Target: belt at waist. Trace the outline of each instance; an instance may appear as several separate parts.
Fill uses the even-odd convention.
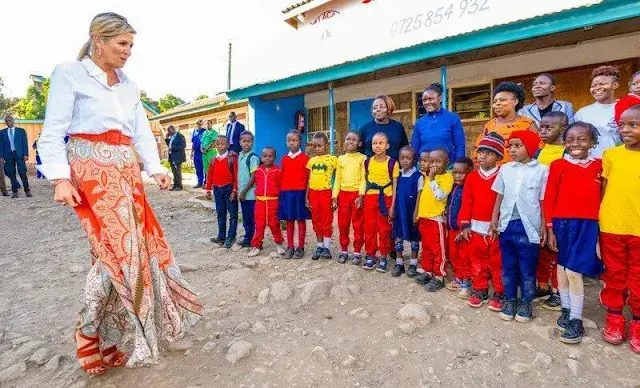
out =
[[[102,142],[111,145],[131,145],[132,141],[131,137],[124,135],[118,130],[110,130],[101,134],[73,134],[69,137],[75,138],[79,138],[90,141],[95,142]]]
[[[278,197],[260,196],[256,196],[256,199],[262,201],[277,200],[280,198]]]

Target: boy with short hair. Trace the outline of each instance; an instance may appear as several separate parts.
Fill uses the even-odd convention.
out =
[[[418,224],[422,242],[422,249],[421,266],[424,271],[424,276],[415,277],[417,282],[423,284],[427,291],[434,292],[444,288],[444,281],[446,261],[445,236],[446,232],[445,217],[445,212],[448,195],[452,191],[454,180],[452,174],[447,172],[446,168],[449,163],[447,150],[437,149],[430,152],[430,163],[427,178],[429,187],[424,187],[420,198],[415,208],[414,221]]]
[[[564,157],[565,152],[564,139],[564,135],[569,125],[569,118],[565,113],[558,111],[554,111],[546,114],[541,120],[539,132],[541,138],[544,144],[542,148],[536,153],[535,158],[540,163],[549,167],[551,163]],[[537,281],[536,296],[534,301],[544,302],[541,307],[558,312],[561,308],[561,301],[558,292],[557,267],[557,253],[553,251],[545,245],[540,251],[537,270]],[[551,288],[549,285],[549,280],[551,280]]]
[[[251,241],[253,237],[255,229],[254,213],[255,207],[255,173],[261,163],[260,158],[253,150],[254,137],[252,132],[245,130],[240,135],[240,141],[241,151],[238,157],[238,184],[239,192],[238,197],[241,206],[243,218],[243,225],[245,232],[243,240],[239,245],[244,248],[251,248]]]
[[[218,233],[217,237],[210,240],[213,242],[222,245],[226,248],[230,248],[236,240],[238,213],[238,204],[237,200],[238,186],[238,160],[237,155],[233,151],[229,151],[229,142],[227,136],[219,136],[216,140],[216,148],[219,154],[211,161],[207,175],[207,181],[205,187],[207,199],[211,199],[211,188],[213,188],[218,225]],[[229,227],[227,236],[227,212],[229,215]]]

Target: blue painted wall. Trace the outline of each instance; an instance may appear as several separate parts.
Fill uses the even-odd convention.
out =
[[[349,126],[350,130],[354,131],[358,131],[365,124],[372,120],[372,111],[373,99],[365,99],[363,100],[351,101],[349,107]]]
[[[294,128],[296,111],[305,110],[304,103],[304,95],[296,96],[273,100],[263,101],[258,97],[253,97],[249,99],[249,104],[253,110],[254,118],[254,122],[255,144],[254,151],[259,154],[264,146],[273,146],[277,152],[277,160],[279,165],[281,159],[288,151],[286,144],[286,135],[290,130]]]

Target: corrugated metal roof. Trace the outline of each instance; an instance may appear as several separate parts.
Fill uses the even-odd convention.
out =
[[[221,94],[216,96],[204,99],[199,100],[189,103],[184,104],[170,109],[152,117],[152,119],[157,119],[172,115],[178,113],[189,111],[210,106],[214,107],[227,100],[227,96],[225,94]]]
[[[284,15],[285,14],[293,10],[309,3],[313,2],[315,0],[303,0],[286,8],[281,11]]]
[[[315,67],[303,72],[293,73],[284,77],[273,78],[265,81],[240,87],[227,92],[227,93],[273,83],[295,77],[302,76],[316,72],[333,68],[339,66],[347,65],[351,63],[358,62],[372,58],[392,53],[397,51],[409,49],[423,45],[427,43],[434,44],[452,38],[488,30],[529,20],[534,20],[552,15],[560,14],[568,11],[592,6],[596,4],[602,3],[606,0],[593,0],[582,5],[570,7],[566,7],[559,10],[545,13],[533,17],[517,19],[509,22],[496,24],[489,27],[476,29],[460,33],[450,35],[437,39],[432,40],[428,39],[416,44],[396,47],[392,50],[383,51],[378,53],[360,58],[347,60],[328,65]],[[616,0],[607,0],[606,3],[624,3],[624,1]],[[616,15],[611,15],[613,19]],[[374,69],[368,70],[373,71]]]

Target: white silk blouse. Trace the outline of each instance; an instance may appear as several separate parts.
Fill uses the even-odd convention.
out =
[[[66,155],[65,136],[76,134],[101,134],[110,130],[119,130],[122,134],[130,137],[147,174],[166,173],[166,169],[161,165],[156,143],[144,110],[137,85],[126,76],[120,69],[115,69],[120,82],[112,87],[107,84],[107,74],[89,58],[81,60],[57,65],[51,77],[44,125],[38,141],[38,150],[42,164],[36,167],[49,180],[70,178],[70,169]]]

